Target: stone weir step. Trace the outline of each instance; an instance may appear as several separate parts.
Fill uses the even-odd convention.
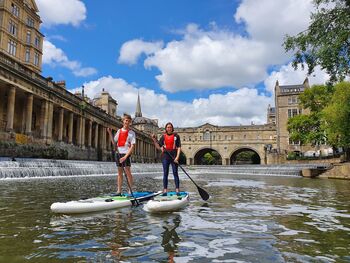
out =
[[[116,174],[116,166],[114,162],[81,161],[73,160],[59,160],[37,159],[22,159],[18,158],[14,161],[3,158],[0,161],[0,179],[11,178],[21,178],[40,177],[63,176],[95,175],[109,175]],[[133,163],[132,168],[134,174],[147,173],[161,173],[162,169],[161,164],[143,164]]]

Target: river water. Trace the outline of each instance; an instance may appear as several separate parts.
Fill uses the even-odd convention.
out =
[[[115,191],[115,176],[108,175],[15,179],[0,179],[0,262],[180,262],[350,262],[350,181],[322,179],[307,179],[295,176],[281,176],[220,173],[209,170],[202,174],[190,169],[188,174],[202,187],[208,191],[211,197],[207,202],[202,201],[196,188],[185,174],[180,174],[182,190],[189,191],[191,199],[190,203],[183,211],[156,215],[149,214],[140,207],[132,207],[106,212],[73,216],[52,214],[49,209],[51,203],[101,195]],[[134,174],[137,191],[151,190],[156,192],[162,188],[161,174]],[[173,187],[173,181],[170,175],[170,186]]]

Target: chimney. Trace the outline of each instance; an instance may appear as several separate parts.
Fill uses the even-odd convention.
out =
[[[60,80],[62,81],[56,81],[55,84],[65,89],[66,89],[66,84],[65,80]]]

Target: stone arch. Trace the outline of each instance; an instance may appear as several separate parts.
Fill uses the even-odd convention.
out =
[[[214,152],[218,154],[219,160],[215,163],[214,164],[218,165],[222,165],[222,157],[220,153],[216,150],[212,148],[208,147],[206,147],[199,149],[194,155],[194,165],[199,165],[203,164],[203,162],[202,160],[205,154],[210,152]]]
[[[241,147],[234,150],[230,156],[230,163],[231,165],[240,164],[261,164],[263,160],[259,154],[259,151],[251,147],[245,146],[246,147]],[[248,152],[252,153],[252,158],[249,163],[249,161],[244,162],[240,161],[239,162],[236,158],[238,154],[239,154],[243,152]]]

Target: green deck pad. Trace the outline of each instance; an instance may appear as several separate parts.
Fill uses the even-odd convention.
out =
[[[167,196],[164,196],[160,195],[155,197],[154,200],[161,201],[167,201],[176,200],[180,200],[188,195],[188,193],[186,192],[180,192],[180,196],[178,196],[177,197],[176,192],[169,192],[168,191]]]
[[[100,198],[106,199],[119,200],[119,201],[128,200],[132,199],[132,198],[124,196],[104,196]]]

